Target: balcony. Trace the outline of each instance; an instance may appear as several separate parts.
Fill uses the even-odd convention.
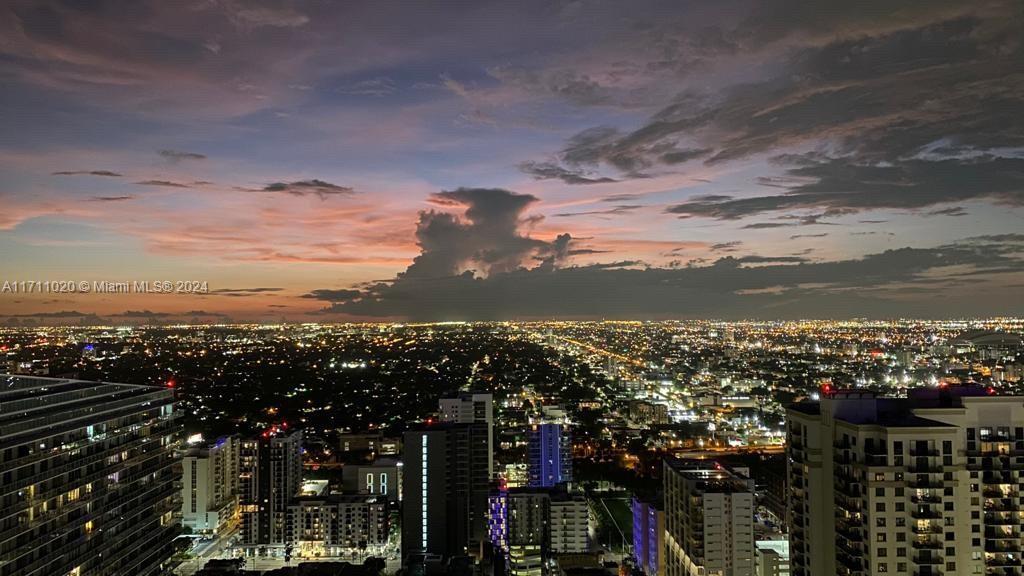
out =
[[[933,555],[929,553],[922,553],[913,555],[913,560],[915,564],[922,565],[937,565],[942,564],[943,560],[942,556],[938,555]]]
[[[911,457],[935,457],[939,456],[939,450],[934,448],[922,449],[911,448],[909,452]]]
[[[940,511],[929,508],[931,507],[926,508],[918,507],[911,511],[911,517],[918,519],[938,519],[942,517],[942,513]]]
[[[985,551],[991,553],[996,553],[998,554],[1019,552],[1020,548],[1019,541],[990,540],[985,542]]]
[[[927,494],[921,496],[915,495],[911,497],[911,502],[916,504],[923,503],[942,503],[942,497],[938,495],[932,494]]]
[[[918,549],[924,549],[931,550],[940,549],[943,543],[939,539],[933,538],[919,538],[912,541],[912,547]]]
[[[919,535],[924,534],[940,534],[944,531],[941,526],[933,525],[930,524],[926,526],[915,526],[912,528],[912,532]]]

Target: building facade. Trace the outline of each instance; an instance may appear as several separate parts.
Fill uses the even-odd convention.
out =
[[[181,498],[182,525],[192,533],[209,534],[219,534],[237,519],[238,511],[239,462],[241,441],[239,437],[229,436],[208,447],[189,450],[182,459]]]
[[[381,458],[370,464],[354,464],[346,465],[343,470],[343,488],[345,492],[380,496],[391,502],[398,502],[401,498],[401,474],[403,467],[397,460],[389,458]]]
[[[665,571],[668,576],[754,576],[755,570],[754,533],[755,489],[753,480],[719,465],[705,461],[667,459],[664,464],[665,532]]]
[[[571,433],[568,425],[553,423],[533,424],[529,430],[528,443],[529,465],[529,485],[536,487],[552,487],[561,483],[567,483],[572,481],[572,454]]]
[[[179,528],[173,519],[178,492],[175,487],[174,450],[181,437],[181,426],[174,408],[173,390],[161,387],[0,375],[0,572],[0,576],[106,575],[113,574],[153,575],[165,573]]]
[[[789,518],[793,575],[800,576],[824,574],[893,575],[986,574],[996,576],[1021,575],[1024,450],[1024,397],[990,396],[985,389],[969,385],[912,390],[909,398],[882,398],[863,390],[839,391],[823,394],[821,402],[796,404],[788,410],[787,428],[790,462]]]
[[[554,557],[564,554],[583,554],[590,550],[590,523],[589,506],[584,498],[569,494],[563,487],[553,489],[526,487],[493,491],[489,499],[488,529],[490,541],[496,552],[503,557],[507,573],[513,576],[534,576],[553,573]]]
[[[489,466],[491,459],[489,440],[490,426],[482,421],[468,424],[448,423],[428,425],[406,432],[403,440],[402,505],[402,556],[407,559],[410,554],[425,554],[449,557],[479,553],[487,538],[487,510],[490,481]]]
[[[299,557],[338,556],[364,551],[380,554],[388,543],[389,530],[387,501],[382,497],[365,495],[333,495],[295,498],[289,506],[286,541],[293,547],[293,553]]]
[[[489,393],[464,393],[454,398],[444,398],[439,400],[439,417],[442,422],[446,422],[462,424],[487,424],[488,478],[494,478],[493,459],[493,427],[494,423],[493,396]]]
[[[290,432],[276,427],[266,431],[256,438],[241,440],[240,447],[239,480],[241,523],[241,541],[246,554],[255,554],[262,549],[277,553],[273,548],[283,549],[287,544],[287,525],[289,506],[301,489],[302,460],[301,456],[302,432]]]
[[[636,566],[647,576],[664,576],[665,572],[664,551],[665,512],[663,503],[644,501],[634,498],[631,504],[633,516],[633,549]]]

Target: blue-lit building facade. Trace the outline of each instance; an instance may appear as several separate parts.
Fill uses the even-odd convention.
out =
[[[529,433],[529,486],[534,487],[542,487],[549,488],[561,483],[568,483],[572,481],[571,433],[567,425],[554,423],[534,424]]]
[[[665,516],[664,509],[660,502],[647,502],[634,498],[631,505],[633,514],[633,541],[634,557],[638,568],[648,576],[664,576],[664,548],[662,535],[665,528]]]

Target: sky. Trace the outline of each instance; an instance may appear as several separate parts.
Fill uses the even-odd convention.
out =
[[[7,325],[259,321],[322,322],[381,320],[944,317],[1020,315],[1024,275],[1024,11],[1013,1],[775,0],[771,2],[556,0],[399,2],[310,0],[11,1],[0,12],[0,283],[189,282],[206,283],[206,293],[107,293],[12,287],[0,292],[0,322]]]

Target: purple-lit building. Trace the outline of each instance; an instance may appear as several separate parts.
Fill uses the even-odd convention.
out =
[[[529,432],[529,486],[534,487],[552,487],[558,484],[572,482],[571,434],[567,425],[553,423],[535,424]]]
[[[635,498],[632,502],[633,522],[633,537],[634,555],[637,567],[648,576],[665,576],[663,553],[664,549],[662,536],[665,528],[665,514],[662,504],[655,502],[645,502]]]

